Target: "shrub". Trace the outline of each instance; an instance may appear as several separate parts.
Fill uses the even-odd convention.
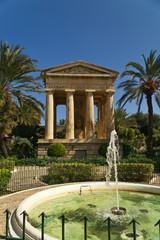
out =
[[[12,161],[6,160],[4,159],[0,161],[0,195],[4,194],[6,193],[8,184],[12,174],[11,173],[11,172],[14,168],[14,162]]]
[[[109,143],[102,143],[99,148],[98,151],[99,155],[104,156],[102,157],[106,157],[107,148],[109,145]]]
[[[159,147],[160,145],[160,134],[156,133],[154,133],[153,136],[153,146],[155,147]]]
[[[98,166],[102,166],[107,165],[106,159],[104,158],[96,158],[82,159],[76,158],[68,159],[70,160],[63,158],[65,159],[59,159],[55,157],[48,157],[44,156],[43,158],[25,158],[19,159],[15,156],[11,156],[13,157],[9,157],[9,160],[13,160],[14,161],[16,166],[46,166],[53,163],[83,163],[88,164],[92,163]]]
[[[135,151],[132,145],[129,141],[125,140],[124,139],[122,144],[123,150],[123,158],[125,158],[130,154],[135,153]]]
[[[96,175],[94,171],[94,166],[93,164],[75,163],[56,163],[51,165],[48,171],[48,176],[44,178],[46,179],[44,181],[48,183],[49,184],[53,184],[71,182],[77,182],[88,181],[92,181],[94,180]]]
[[[6,193],[8,184],[11,177],[11,173],[9,169],[5,169],[4,168],[0,169],[0,195],[2,195]]]
[[[118,177],[119,181],[134,182],[149,182],[151,180],[152,176],[152,172],[154,171],[154,167],[153,164],[149,164],[133,163],[122,163],[118,165],[117,164],[118,173]]]
[[[1,159],[0,162],[0,169],[4,169],[2,168],[7,169],[11,171],[13,170],[15,165],[14,161],[10,160],[6,159],[8,160],[4,159]]]
[[[15,138],[13,142],[11,142],[9,146],[10,146],[9,154],[12,156],[12,155],[15,156],[20,159],[22,158],[31,157],[36,157],[37,155],[37,151],[38,151],[36,146],[35,146],[26,138],[21,138],[17,137],[19,138]]]
[[[128,156],[128,157],[121,160],[122,163],[149,163],[154,164],[155,162],[151,159],[147,158],[145,154],[136,153],[135,155],[134,153],[129,155]]]
[[[70,163],[82,163],[89,164],[91,163],[96,165],[97,166],[102,166],[107,165],[106,159],[105,158],[101,158],[93,157],[95,158],[82,159],[78,158],[74,158],[67,160],[63,160],[62,158],[61,162]]]
[[[61,143],[52,143],[54,144],[50,144],[48,148],[47,155],[51,157],[62,157],[66,155],[66,150],[65,146]]]

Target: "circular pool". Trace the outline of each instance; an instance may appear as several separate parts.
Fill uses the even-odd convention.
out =
[[[47,210],[48,202],[49,200],[54,201],[58,200],[60,203],[61,199],[63,203],[65,198],[68,199],[68,202],[72,202],[72,198],[69,197],[75,196],[80,197],[79,194],[81,194],[81,199],[85,198],[85,193],[90,196],[91,199],[96,199],[96,192],[109,192],[109,188],[107,187],[105,182],[88,182],[86,183],[82,183],[59,186],[49,189],[42,191],[31,196],[23,201],[19,206],[12,216],[10,220],[9,228],[10,230],[10,235],[14,237],[21,237],[22,235],[23,218],[21,214],[24,210],[30,214],[31,216],[34,211],[34,209],[39,208],[40,205],[45,205]],[[124,194],[122,194],[122,199],[126,198],[125,191],[134,192],[153,194],[160,195],[160,188],[155,186],[139,184],[119,183],[119,190],[121,196],[121,191],[124,191]],[[26,234],[28,239],[41,239],[41,232],[37,229],[32,226],[29,222],[26,222]],[[121,239],[133,239],[132,232],[132,227],[130,232],[122,231]],[[146,218],[148,210],[145,209],[145,205],[143,209],[143,200],[141,203],[140,211],[144,214],[144,218]],[[86,204],[90,208],[94,210],[97,205],[95,200],[90,204]],[[111,191],[115,191],[115,183],[110,183],[111,195],[115,194]],[[60,239],[57,237],[52,237],[45,234],[45,239],[55,240]],[[143,234],[137,232],[137,239],[146,239],[141,236]],[[113,207],[112,198],[106,195],[106,199],[108,198],[110,202],[111,207]],[[135,216],[128,216],[127,214],[127,219],[133,220],[131,219]],[[131,198],[137,198],[131,194]],[[102,238],[96,238],[96,237],[92,239],[104,239]],[[124,218],[123,216],[123,221],[128,221]],[[104,199],[100,205],[103,205]],[[133,209],[133,213],[137,210]],[[100,210],[98,210],[99,214],[100,216]],[[109,215],[103,215],[106,217]],[[120,207],[125,207],[124,205]],[[45,212],[45,209],[42,210]],[[99,202],[99,200],[96,201]],[[151,227],[154,228],[154,226]]]

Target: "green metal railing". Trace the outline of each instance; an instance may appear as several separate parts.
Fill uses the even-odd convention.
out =
[[[24,211],[20,214],[23,215],[23,225],[22,238],[18,238],[9,236],[9,218],[11,214],[11,213],[7,208],[6,211],[3,213],[6,213],[6,228],[5,235],[0,235],[0,239],[15,240],[25,240],[26,228],[26,217],[28,217],[29,216],[26,211]],[[106,222],[106,240],[111,240],[111,236],[112,224],[114,224],[110,217],[103,221]],[[43,212],[38,216],[41,217],[41,240],[44,240],[44,222],[45,218],[47,218],[46,214]],[[58,218],[62,220],[62,240],[65,240],[65,224],[66,220],[69,221],[65,215],[62,215]],[[137,239],[136,226],[136,224],[140,224],[134,219],[128,224],[133,226],[132,239],[135,240]],[[80,220],[84,222],[84,240],[87,240],[87,224],[88,220],[90,223],[90,221],[86,216]],[[158,222],[153,226],[159,226],[159,240],[160,240],[160,220],[158,220]]]

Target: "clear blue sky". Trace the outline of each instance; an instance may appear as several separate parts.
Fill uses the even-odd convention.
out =
[[[83,60],[122,72],[129,61],[135,61],[143,64],[141,56],[143,52],[147,56],[151,49],[157,50],[160,55],[160,0],[68,0],[0,0],[0,40],[4,41],[8,41],[9,45],[18,44],[22,47],[26,47],[25,53],[34,59],[38,59],[38,68],[41,69],[73,61],[78,60]],[[119,77],[115,84],[116,93],[114,97],[115,107],[117,101],[123,94],[122,90],[117,90],[117,85],[122,81]],[[132,104],[126,104],[127,113],[134,113],[138,110],[134,101]],[[58,118],[65,117],[64,107],[58,114]],[[36,97],[45,103],[45,94],[41,94]],[[142,111],[147,113],[147,107],[145,101],[142,107]],[[159,114],[159,108],[154,103],[154,112]]]

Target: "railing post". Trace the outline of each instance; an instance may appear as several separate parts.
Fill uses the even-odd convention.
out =
[[[87,221],[90,221],[86,216],[80,221],[84,220],[84,240],[87,240]]]
[[[136,240],[136,223],[140,225],[134,218],[129,224],[129,225],[133,223],[133,239]]]
[[[6,211],[3,213],[6,213],[6,237],[8,237],[9,229],[9,216],[11,213],[7,208]]]
[[[41,240],[44,240],[44,218],[48,218],[47,217],[46,215],[43,211],[38,217],[42,216],[42,221],[41,234]]]
[[[20,214],[23,215],[23,240],[25,240],[25,224],[26,216],[29,216],[25,210]]]
[[[58,218],[60,219],[61,217],[62,221],[62,240],[65,240],[65,220],[69,220],[63,215]]]
[[[112,221],[110,217],[109,217],[103,222],[108,222],[108,240],[111,240],[111,223]]]
[[[160,240],[160,221],[159,219],[158,222],[153,226],[155,226],[159,225],[159,240]]]

